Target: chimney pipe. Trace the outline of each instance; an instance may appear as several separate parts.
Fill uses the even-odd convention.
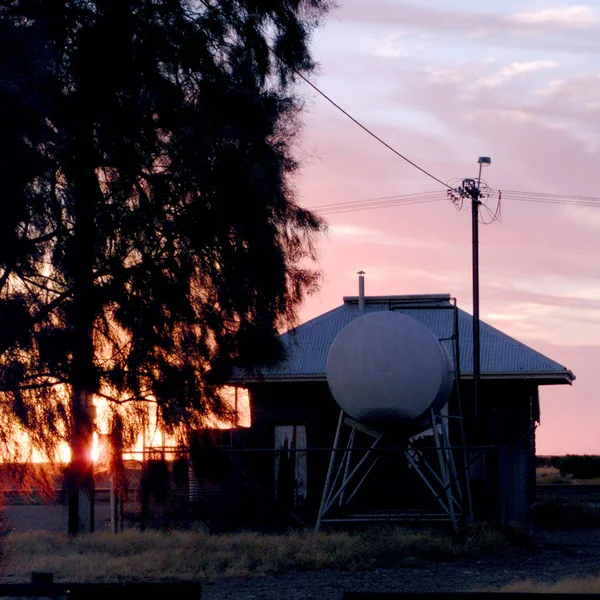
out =
[[[359,277],[359,296],[358,301],[359,307],[359,311],[364,311],[365,303],[365,295],[364,278],[365,272],[361,270],[357,273]]]

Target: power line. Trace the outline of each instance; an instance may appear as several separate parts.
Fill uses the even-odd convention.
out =
[[[530,198],[514,198],[508,197],[507,199],[512,201],[523,202],[538,203],[559,205],[568,206],[576,206],[583,207],[600,208],[600,203],[590,203],[574,201],[572,202],[564,200],[542,200]]]
[[[582,200],[589,201],[595,201],[600,202],[600,197],[584,196],[572,194],[560,194],[548,193],[534,192],[511,190],[502,190],[502,194],[508,194],[522,196],[527,196],[543,198],[570,199]]]
[[[324,212],[316,211],[318,214],[325,215],[345,213],[367,210],[382,208],[386,208],[396,206],[403,206],[417,204],[423,204],[433,202],[441,202],[447,199],[438,197],[422,200],[408,201],[389,204],[381,206],[367,206],[359,208],[341,210]]]
[[[324,215],[347,213],[365,210],[374,210],[399,206],[427,203],[446,200],[447,196],[439,191],[430,191],[403,195],[394,195],[351,201],[345,201],[308,207],[312,211]],[[544,203],[562,205],[569,205],[600,208],[600,197],[584,196],[508,190],[495,191],[490,189],[486,194],[489,199],[496,198],[500,201],[505,200],[520,202]],[[501,220],[501,205],[494,211],[484,203],[480,206],[488,211],[489,220],[485,219],[485,224],[495,220]],[[459,211],[461,206],[455,201],[456,206]]]
[[[401,205],[427,203],[425,202],[441,201],[446,199],[446,195],[438,191],[433,192],[427,192],[404,195],[386,196],[377,198],[354,201],[335,203],[310,207],[310,210],[318,213],[322,215],[373,209],[383,208]]]
[[[420,192],[409,194],[396,194],[374,198],[354,201],[344,201],[335,203],[313,206],[311,210],[327,209],[339,206],[348,206],[354,204],[368,203],[389,200],[400,200],[406,198],[411,198],[440,192],[429,191],[427,192]]]
[[[595,198],[591,197],[587,200],[580,199],[576,197],[571,198],[567,196],[563,197],[557,196],[541,196],[525,194],[513,194],[503,192],[503,198],[513,201],[520,202],[541,203],[545,204],[566,205],[587,207],[596,208],[600,208],[600,198]]]
[[[294,71],[298,77],[299,77],[325,99],[354,123],[379,142],[399,157],[432,179],[436,181],[445,187],[451,189],[449,185],[421,167],[417,164],[406,157],[378,136],[350,114],[320,89],[301,73],[297,71]],[[271,48],[271,52],[275,53]]]

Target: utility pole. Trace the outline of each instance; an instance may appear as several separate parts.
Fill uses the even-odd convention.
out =
[[[496,489],[492,490],[487,478],[489,474],[486,459],[487,454],[485,449],[475,450],[484,440],[482,429],[487,429],[487,424],[481,421],[480,387],[481,373],[479,277],[479,230],[480,208],[483,204],[482,197],[489,196],[489,190],[485,184],[483,194],[481,189],[482,183],[481,177],[483,167],[491,164],[491,159],[487,157],[478,157],[479,171],[477,179],[463,179],[460,186],[449,191],[448,196],[458,209],[462,209],[464,199],[471,198],[472,244],[472,281],[473,303],[472,331],[473,395],[472,425],[469,423],[469,445],[474,447],[469,453],[468,463],[471,466],[469,476],[472,485],[477,486],[474,491],[475,518],[479,518],[477,514],[486,515],[492,499],[497,496]],[[496,219],[498,215],[498,210],[492,220]]]
[[[477,181],[470,179],[463,180],[463,188],[471,198],[472,234],[472,276],[473,298],[473,356],[474,408],[475,420],[478,421],[479,417],[479,397],[481,373],[480,364],[480,330],[479,301],[479,242],[478,233],[480,197],[481,175],[483,166],[487,166],[491,165],[491,158],[487,157],[479,157],[478,161],[479,167],[479,172]]]

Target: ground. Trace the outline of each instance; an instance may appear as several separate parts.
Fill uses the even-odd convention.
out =
[[[295,572],[265,577],[228,577],[204,583],[202,600],[230,600],[242,598],[250,600],[273,600],[283,598],[287,600],[341,600],[344,591],[385,592],[457,592],[499,589],[509,584],[529,579],[541,582],[555,582],[566,578],[600,577],[600,526],[596,521],[594,529],[581,523],[571,529],[537,529],[532,532],[533,548],[517,549],[513,556],[455,560],[451,562],[409,562],[401,568],[348,571],[325,570],[304,572]],[[41,529],[64,532],[66,525],[65,506],[21,506],[6,506],[4,517],[7,528],[20,531]],[[109,529],[108,506],[104,504],[98,507],[96,525],[98,530]],[[552,495],[547,494],[551,500],[565,492],[554,486],[557,491]]]
[[[479,560],[462,560],[443,563],[435,562],[424,562],[417,564],[409,564],[399,569],[379,569],[350,572],[327,570],[314,572],[292,573],[268,577],[236,578],[224,578],[204,585],[203,600],[232,600],[240,597],[249,600],[273,600],[283,598],[287,600],[341,600],[344,591],[378,592],[462,592],[484,590],[497,590],[505,585],[528,579],[543,582],[553,582],[572,577],[600,576],[600,529],[588,530],[553,531],[535,534],[537,547],[514,557],[502,558],[483,558]]]

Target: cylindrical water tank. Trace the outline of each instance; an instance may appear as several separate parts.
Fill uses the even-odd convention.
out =
[[[354,419],[367,425],[383,428],[412,421],[420,417],[430,408],[440,408],[445,405],[451,393],[454,373],[448,354],[429,328],[408,316],[394,311],[383,311],[364,314],[351,322],[335,337],[328,354],[326,369],[327,380],[333,396],[344,412]]]

